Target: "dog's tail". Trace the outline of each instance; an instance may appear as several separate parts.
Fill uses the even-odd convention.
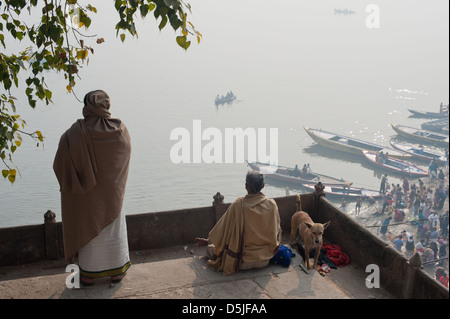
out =
[[[297,211],[302,211],[301,203],[301,199],[300,194],[297,194],[297,202],[296,200],[297,207]]]

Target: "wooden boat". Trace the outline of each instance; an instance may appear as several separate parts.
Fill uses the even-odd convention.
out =
[[[322,182],[322,184],[337,185],[343,185],[347,182],[342,179],[336,178],[322,174],[312,172],[308,174],[301,174],[301,170],[296,171],[294,168],[290,168],[281,166],[268,164],[266,163],[255,162],[247,164],[254,170],[265,174],[266,179],[270,179],[300,186],[304,183],[313,183]]]
[[[357,155],[362,157],[362,151],[364,150],[388,153],[393,157],[407,159],[411,158],[411,155],[391,148],[387,148],[383,146],[373,143],[360,140],[355,138],[342,135],[321,130],[304,127],[309,136],[316,142],[320,145],[326,147],[336,150]]]
[[[412,115],[416,117],[427,118],[446,118],[449,116],[448,112],[446,113],[433,112],[421,111],[414,110],[408,109],[409,112],[413,114]]]
[[[428,150],[421,146],[406,144],[395,142],[391,140],[390,143],[395,149],[399,150],[412,155],[413,159],[415,159],[429,163],[432,159],[434,159],[438,165],[443,165],[446,161],[445,156],[435,153],[432,152]]]
[[[449,144],[449,136],[445,134],[442,134],[425,130],[415,128],[401,125],[397,125],[391,124],[392,128],[397,132],[397,134],[407,139],[411,139],[425,143],[430,143],[439,146],[448,148]]]
[[[236,99],[236,97],[232,92],[228,92],[227,95],[219,97],[219,95],[216,96],[215,103],[216,105],[221,104],[230,103]]]
[[[423,169],[411,163],[403,161],[399,159],[388,156],[384,156],[384,161],[379,158],[379,154],[375,152],[363,151],[363,153],[366,159],[375,166],[390,172],[397,174],[414,178],[417,178],[429,176],[429,173]]]
[[[447,118],[445,119],[440,119],[429,121],[426,122],[421,124],[421,129],[426,130],[437,132],[442,134],[444,129],[449,126],[449,119]]]
[[[375,199],[380,199],[383,195],[378,191],[365,188],[361,187],[344,187],[344,185],[325,185],[324,192],[326,193],[326,197],[344,198],[352,200],[355,200],[360,197],[369,197]],[[314,184],[304,184],[302,185],[310,191],[315,191]]]

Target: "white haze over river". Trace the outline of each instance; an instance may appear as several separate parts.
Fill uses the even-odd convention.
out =
[[[132,158],[124,208],[127,214],[133,214],[211,205],[215,192],[221,192],[228,203],[245,193],[244,180],[248,167],[245,163],[174,163],[169,154],[177,141],[169,139],[173,129],[183,128],[192,135],[194,120],[201,120],[201,131],[213,127],[224,135],[226,128],[264,129],[277,128],[278,163],[285,166],[310,164],[313,171],[352,181],[355,185],[378,189],[381,175],[354,158],[317,148],[302,127],[307,126],[344,134],[385,145],[395,136],[391,123],[419,127],[425,120],[409,118],[408,108],[438,112],[440,102],[448,103],[449,71],[449,2],[445,0],[422,1],[412,0],[375,1],[307,0],[268,1],[264,0],[188,0],[193,10],[190,20],[204,36],[199,46],[194,40],[187,53],[174,42],[176,35],[169,25],[159,33],[153,15],[138,23],[139,39],[127,38],[124,45],[115,35],[116,17],[112,1],[99,1],[95,3],[99,13],[94,18],[89,31],[104,38],[105,42],[95,47],[95,54],[90,56],[89,65],[81,70],[75,91],[80,98],[92,89],[103,89],[111,96],[111,114],[125,121],[132,138]],[[43,213],[52,209],[60,222],[59,186],[51,168],[60,136],[81,114],[82,105],[66,91],[63,75],[47,73],[46,81],[53,94],[53,104],[32,109],[26,105],[23,94],[18,94],[17,111],[28,123],[29,130],[41,130],[46,137],[44,147],[37,148],[34,142],[24,137],[24,142],[15,154],[15,162],[21,174],[13,185],[6,181],[0,182],[0,227],[43,223]],[[238,98],[233,104],[216,107],[213,102],[217,94],[225,94],[231,90]],[[285,186],[267,184],[263,192],[270,197],[285,196]],[[355,11],[347,15],[334,9]],[[379,26],[372,15],[378,12]],[[208,143],[200,140],[200,148]],[[392,177],[389,181],[397,183],[398,179]],[[291,189],[291,193],[303,191]]]

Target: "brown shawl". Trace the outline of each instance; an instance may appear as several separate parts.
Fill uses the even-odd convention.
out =
[[[84,118],[77,121],[61,136],[53,167],[60,186],[64,247],[66,261],[72,263],[78,250],[88,243],[121,214],[128,173],[131,150],[131,140],[126,126],[118,119],[112,119],[109,111],[110,105],[110,100],[107,94],[100,90],[90,92],[86,96],[83,111]]]
[[[217,271],[223,271],[223,275],[229,275],[237,271],[242,262],[251,262],[266,261],[272,258],[281,242],[281,235],[280,218],[278,208],[274,200],[267,198],[263,193],[247,195],[234,201],[209,233],[209,240],[214,244],[215,248],[214,254],[218,258],[208,261],[208,265]]]

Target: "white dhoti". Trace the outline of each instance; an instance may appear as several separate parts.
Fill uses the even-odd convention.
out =
[[[129,252],[127,236],[127,232],[125,216],[122,212],[117,219],[101,231],[101,233],[78,251],[78,259],[81,275],[88,277],[96,278],[114,276],[123,274],[127,271],[131,264],[129,256]]]

